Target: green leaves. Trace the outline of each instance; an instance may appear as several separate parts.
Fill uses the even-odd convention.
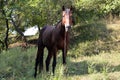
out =
[[[78,9],[79,7],[79,10],[85,9],[90,10],[98,10],[98,12],[102,12],[104,15],[104,13],[108,13],[115,9],[120,5],[120,1],[118,0],[77,0],[75,3],[75,5]],[[119,10],[120,12],[120,7]]]

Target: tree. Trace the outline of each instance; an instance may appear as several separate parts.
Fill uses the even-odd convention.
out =
[[[9,21],[8,23],[9,19],[8,17],[10,13],[8,15],[7,12],[4,7],[7,5],[7,1],[1,0],[0,4],[1,3],[0,9],[1,11],[6,24],[6,35],[4,41],[6,49],[7,51],[8,47],[8,38],[9,26]]]
[[[9,42],[9,36],[10,32],[8,31],[13,31],[13,30],[17,31],[18,34],[16,35],[21,35],[19,36],[23,37],[24,41],[27,42],[27,40],[24,35],[23,32],[25,29],[26,28],[36,25],[39,27],[39,28],[49,24],[50,25],[55,25],[58,21],[59,20],[60,20],[62,15],[61,15],[60,11],[62,6],[65,5],[70,6],[72,4],[72,0],[63,0],[65,1],[61,0],[28,0],[30,1],[26,0],[0,0],[0,17],[1,25],[0,27],[2,32],[6,32],[7,33],[3,35],[1,32],[0,37],[3,36],[1,37],[5,36],[5,39],[4,40],[0,40],[1,44],[3,42],[5,45],[7,50]],[[4,27],[6,24],[6,28]]]
[[[119,4],[120,6],[120,1],[118,0],[76,0],[75,3],[76,8],[80,11],[84,10],[93,11],[96,13],[94,14],[105,15],[105,16],[108,15],[110,13],[111,13],[115,14],[120,12],[120,8]]]

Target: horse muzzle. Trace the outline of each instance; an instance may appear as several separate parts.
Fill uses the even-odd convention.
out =
[[[71,30],[71,26],[65,26],[65,31],[67,32],[70,28]]]

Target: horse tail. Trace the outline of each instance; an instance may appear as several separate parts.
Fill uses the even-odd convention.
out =
[[[37,26],[38,28],[38,32],[40,37],[40,28],[41,27]]]

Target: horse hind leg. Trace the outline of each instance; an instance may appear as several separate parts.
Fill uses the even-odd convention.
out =
[[[35,79],[37,75],[37,68],[39,63],[39,59],[38,55],[39,55],[37,51],[37,55],[35,63],[35,71],[34,75]]]
[[[39,64],[39,74],[43,69],[43,58],[44,54],[43,56],[44,52],[44,48],[42,47],[40,50],[40,55],[39,59],[40,57]]]
[[[37,70],[39,64],[39,71],[40,73],[43,68],[43,53],[44,49],[43,44],[42,46],[40,42],[38,45],[38,49],[36,59],[35,66],[35,70],[34,77],[38,76],[37,75]]]

